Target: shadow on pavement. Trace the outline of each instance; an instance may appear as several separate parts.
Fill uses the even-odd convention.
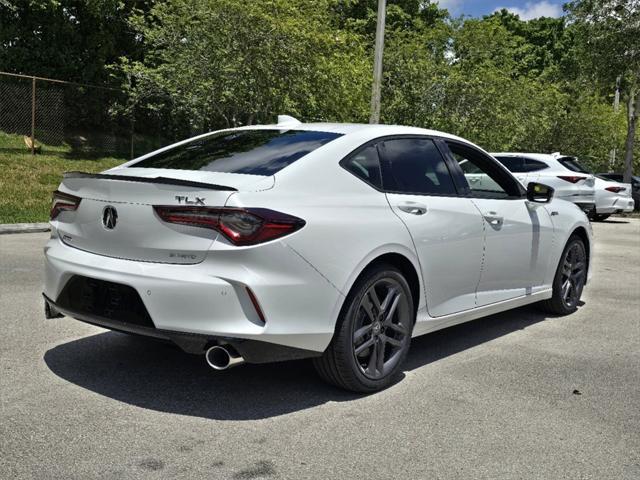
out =
[[[627,220],[617,219],[606,219],[598,222],[598,223],[615,224],[626,224],[631,223]]]
[[[331,401],[348,401],[361,397],[325,384],[315,373],[310,361],[300,361],[261,365],[246,365],[221,372],[213,372],[206,364],[203,357],[186,354],[172,345],[113,332],[106,332],[56,346],[45,353],[44,360],[53,373],[66,380],[81,387],[116,400],[151,410],[223,420],[244,420],[268,418],[310,408]],[[411,348],[404,371],[421,368],[451,355],[545,320],[546,316],[533,307],[524,307],[518,309],[453,327],[413,339]]]

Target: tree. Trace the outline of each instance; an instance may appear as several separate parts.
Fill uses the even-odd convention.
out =
[[[121,60],[121,68],[131,80],[131,96],[137,105],[151,109],[162,109],[166,107],[188,123],[192,132],[246,124],[272,122],[278,113],[288,113],[305,119],[362,120],[366,119],[371,77],[370,63],[361,36],[335,27],[332,23],[331,9],[336,6],[332,0],[275,0],[267,2],[248,2],[240,0],[169,0],[155,4],[148,13],[134,16],[131,23],[143,42],[147,53],[143,61]]]
[[[134,8],[146,9],[150,0],[1,0],[0,5],[0,70],[23,74],[40,76],[83,83],[105,84],[109,82],[111,73],[106,67],[123,55],[137,59],[141,54],[133,32],[126,21]]]
[[[621,77],[621,88],[627,112],[627,128],[624,158],[624,182],[630,182],[633,171],[633,155],[638,115],[640,115],[640,3],[636,0],[575,0],[566,5],[571,19],[575,23],[576,33],[580,53],[585,65],[585,70],[590,72],[593,79],[604,89],[613,90],[617,77]]]

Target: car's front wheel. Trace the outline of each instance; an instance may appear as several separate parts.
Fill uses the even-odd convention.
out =
[[[391,265],[379,264],[365,271],[358,280],[345,300],[332,342],[322,356],[314,360],[314,365],[321,377],[330,383],[352,391],[366,393],[380,390],[390,385],[399,372],[408,352],[415,318],[414,303],[409,285],[400,271]]]
[[[581,297],[583,288],[586,281],[588,262],[585,244],[583,240],[578,236],[574,235],[569,240],[566,245],[557,268],[553,284],[553,293],[551,298],[540,303],[540,306],[547,312],[558,315],[566,315],[575,312]]]

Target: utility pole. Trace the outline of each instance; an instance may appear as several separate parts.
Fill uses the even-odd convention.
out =
[[[373,81],[371,103],[371,108],[370,123],[375,124],[379,123],[380,116],[381,90],[383,59],[384,39],[386,12],[386,0],[378,0],[377,23],[376,30],[375,45],[374,62]]]
[[[614,113],[618,113],[619,109],[620,97],[620,90],[621,76],[617,76],[616,81],[616,88],[613,107],[614,107]],[[613,172],[616,158],[616,149],[615,147],[611,150],[610,157],[610,170]]]

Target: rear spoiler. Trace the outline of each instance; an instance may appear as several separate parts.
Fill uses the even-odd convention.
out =
[[[152,178],[121,175],[104,174],[96,173],[89,173],[77,171],[64,172],[63,179],[80,178],[89,178],[105,180],[127,181],[132,182],[171,185],[192,187],[211,190],[230,191],[237,191],[236,188],[214,184],[164,177],[156,177]]]

